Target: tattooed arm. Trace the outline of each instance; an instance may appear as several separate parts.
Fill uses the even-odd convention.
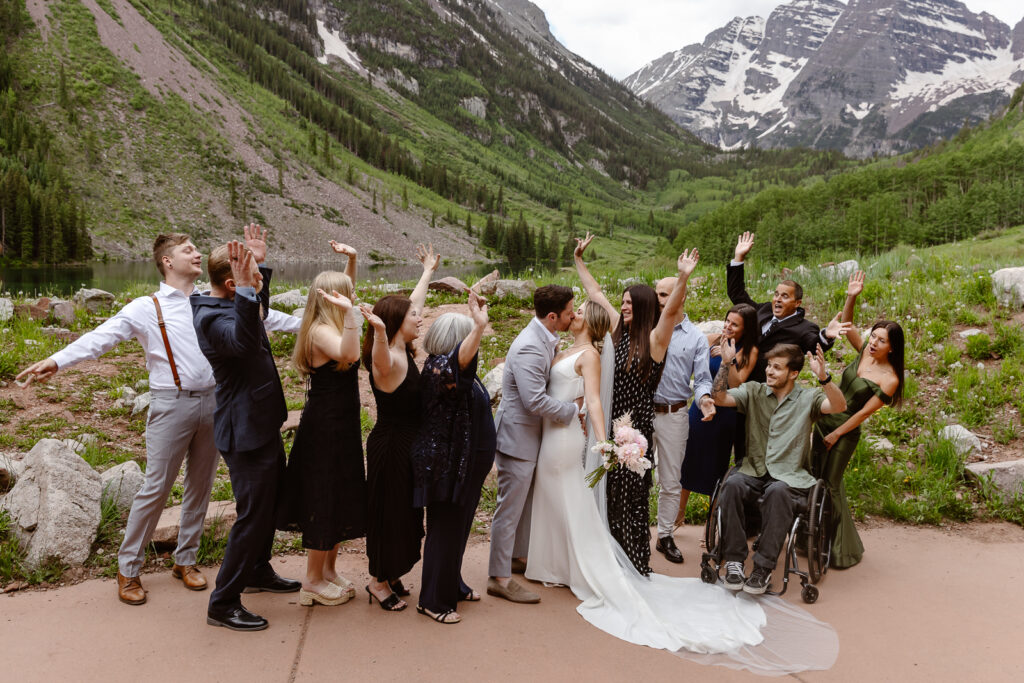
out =
[[[713,381],[711,395],[715,405],[725,407],[736,407],[737,404],[733,396],[728,393],[729,385],[729,377],[731,364],[723,362],[720,367]]]

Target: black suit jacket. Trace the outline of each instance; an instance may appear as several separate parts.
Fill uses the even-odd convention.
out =
[[[220,452],[248,451],[257,449],[276,437],[280,439],[280,428],[288,414],[282,388],[260,312],[269,310],[269,284],[272,270],[261,266],[260,271],[263,275],[263,289],[259,295],[237,293],[232,300],[203,295],[191,297],[193,320],[200,348],[212,366],[217,383],[214,431],[215,444]]]
[[[766,353],[775,346],[781,344],[795,344],[806,352],[815,352],[819,343],[825,352],[832,347],[834,340],[829,340],[821,334],[819,326],[805,318],[805,310],[798,306],[796,313],[779,324],[768,334],[761,337],[758,343],[758,362],[748,378],[753,381],[765,382]],[[727,269],[727,294],[734,305],[743,303],[751,305],[757,310],[758,332],[774,317],[771,302],[758,303],[752,300],[745,288],[743,265],[729,265]]]

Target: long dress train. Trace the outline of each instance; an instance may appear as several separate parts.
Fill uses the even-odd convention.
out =
[[[582,430],[576,422],[564,426],[546,420],[534,483],[533,522],[526,575],[527,579],[567,585],[581,602],[576,610],[590,623],[612,635],[632,643],[668,650],[697,661],[722,664],[768,675],[831,667],[839,651],[834,630],[798,608],[776,599],[756,599],[693,579],[640,574],[614,541],[601,518],[593,490],[586,487],[581,457],[586,446]],[[551,397],[568,402],[583,394],[583,380],[573,370],[577,353],[554,364],[548,389]]]

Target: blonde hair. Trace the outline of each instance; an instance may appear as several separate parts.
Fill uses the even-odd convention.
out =
[[[611,327],[611,321],[608,312],[600,305],[593,301],[588,301],[583,304],[583,315],[585,324],[591,336],[591,343],[600,353],[603,349],[604,339]]]
[[[232,277],[229,253],[227,245],[221,245],[213,250],[208,258],[207,269],[211,286],[223,287],[226,281]]]
[[[317,291],[321,289],[328,293],[335,291],[351,300],[353,293],[353,285],[350,278],[344,273],[333,271],[323,271],[315,277],[309,291],[301,325],[296,337],[292,360],[297,371],[303,375],[309,375],[313,369],[311,365],[313,353],[313,333],[317,325],[326,325],[344,335],[345,321],[343,311],[326,300]],[[343,369],[340,363],[335,367],[339,370]]]

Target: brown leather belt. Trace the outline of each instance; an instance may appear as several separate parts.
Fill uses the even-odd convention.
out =
[[[670,414],[675,413],[686,408],[688,402],[684,400],[671,405],[667,405],[655,403],[654,406],[654,412],[660,414]]]

